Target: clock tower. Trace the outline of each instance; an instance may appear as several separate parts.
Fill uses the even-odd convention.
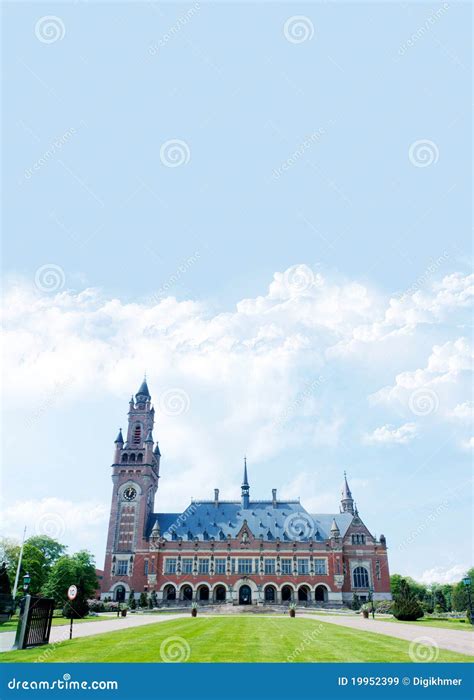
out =
[[[121,428],[115,441],[114,461],[112,465],[112,474],[113,488],[104,571],[103,589],[113,591],[115,600],[124,600],[132,588],[131,581],[139,578],[139,571],[143,569],[145,555],[150,550],[146,532],[150,516],[153,512],[154,499],[158,486],[161,453],[157,442],[155,446],[152,433],[154,424],[154,409],[151,403],[151,398],[145,377],[135,397],[130,398],[127,431],[125,441]]]

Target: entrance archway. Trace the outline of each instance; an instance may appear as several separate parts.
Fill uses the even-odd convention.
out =
[[[298,592],[298,601],[301,602],[308,602],[310,599],[310,590],[308,586],[304,585],[303,585],[299,587]]]
[[[170,584],[166,585],[163,591],[163,599],[167,601],[172,601],[176,600],[176,590],[174,586]]]
[[[226,589],[224,585],[218,585],[214,590],[214,598],[215,602],[225,602],[226,598]]]
[[[124,602],[125,598],[125,592],[126,594],[125,587],[123,586],[118,586],[115,590],[114,600],[117,602]]]
[[[269,585],[265,587],[264,594],[264,598],[266,603],[274,603],[276,599],[276,590],[274,586],[273,585]]]
[[[193,592],[192,591],[192,587],[189,585],[185,585],[181,588],[180,595],[181,599],[184,601],[191,601]]]
[[[240,587],[239,592],[239,604],[242,605],[247,605],[251,604],[252,600],[252,596],[251,589],[248,585],[245,584]]]
[[[318,602],[324,602],[328,600],[328,594],[327,589],[326,587],[322,585],[317,585],[315,591],[315,601]]]
[[[209,587],[206,585],[200,585],[197,591],[197,596],[198,600],[202,602],[206,602],[209,601]]]
[[[284,585],[281,590],[282,596],[282,602],[288,602],[292,601],[293,597],[293,591],[292,587],[288,585]]]

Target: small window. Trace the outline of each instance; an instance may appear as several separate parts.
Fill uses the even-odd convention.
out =
[[[133,444],[137,445],[140,444],[141,440],[141,426],[137,424],[134,428],[133,435]]]
[[[299,575],[305,575],[309,573],[309,560],[307,559],[298,559],[297,566],[297,570]]]
[[[148,559],[145,559],[144,564],[144,575],[146,575],[147,577],[149,570],[149,563]]]
[[[275,559],[265,559],[264,568],[265,574],[275,574]]]
[[[182,561],[182,570],[183,574],[192,574],[193,568],[193,562],[192,558],[184,558]]]
[[[379,581],[381,578],[381,574],[380,561],[378,560],[376,560],[376,568],[375,566],[376,572],[376,577]]]
[[[135,462],[135,454],[131,454],[129,460],[131,462]]]
[[[225,574],[226,572],[226,562],[225,558],[219,558],[215,559],[215,570],[216,574]]]
[[[282,559],[281,562],[281,573],[284,574],[291,574],[292,572],[292,563],[291,559]]]
[[[175,574],[176,572],[176,563],[177,565],[176,559],[172,558],[167,558],[165,564],[165,573],[168,574]]]
[[[200,574],[208,574],[209,572],[209,559],[199,559],[199,569],[198,569]]]
[[[325,559],[316,559],[315,562],[315,574],[320,575],[325,575],[327,574],[326,561]]]
[[[126,560],[119,560],[117,563],[117,575],[120,576],[127,576],[128,572],[128,561]]]
[[[137,462],[142,463],[143,459],[143,457],[142,453],[139,453],[137,457]]]
[[[252,573],[252,559],[239,559],[238,562],[238,573],[241,574],[248,574]]]
[[[122,457],[122,463],[127,463],[128,461],[128,456],[127,454],[123,454]]]

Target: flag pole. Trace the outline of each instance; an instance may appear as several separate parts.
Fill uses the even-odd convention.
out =
[[[23,533],[23,537],[20,552],[17,568],[13,591],[12,596],[14,601],[16,594],[17,590],[20,571],[22,560],[24,544],[25,540],[26,530],[26,525]]]

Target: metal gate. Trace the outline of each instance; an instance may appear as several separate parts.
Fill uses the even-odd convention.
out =
[[[54,608],[54,599],[44,598],[26,595],[24,607],[18,624],[15,641],[13,649],[24,649],[41,645],[47,644],[49,641],[52,619]]]

